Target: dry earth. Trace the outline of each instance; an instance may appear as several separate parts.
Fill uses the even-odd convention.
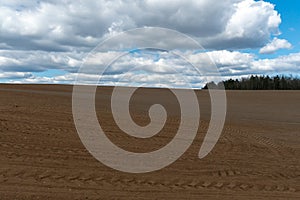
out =
[[[76,131],[72,116],[71,100],[72,86],[50,85],[0,85],[0,199],[183,199],[300,199],[300,91],[227,91],[228,110],[226,123],[221,138],[213,150],[208,156],[201,160],[197,157],[210,117],[210,102],[208,93],[204,91],[196,91],[199,98],[201,113],[201,123],[196,140],[184,155],[174,163],[164,169],[154,172],[142,174],[130,174],[113,170],[94,159],[83,146]],[[169,114],[166,125],[158,135],[148,139],[140,139],[132,138],[120,131],[114,122],[110,110],[110,95],[113,88],[105,87],[98,90],[96,100],[96,105],[99,121],[108,136],[114,143],[123,148],[135,152],[146,152],[161,148],[170,141],[175,134],[178,127],[179,117],[178,103],[174,97],[168,90],[156,89],[139,89],[132,98],[130,107],[133,118],[139,125],[146,125],[149,121],[146,111],[151,104],[158,103],[165,105]]]

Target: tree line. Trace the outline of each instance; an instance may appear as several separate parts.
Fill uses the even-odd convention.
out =
[[[236,80],[231,79],[224,81],[218,83],[212,82],[207,83],[203,88],[204,89],[219,89],[223,88],[223,86],[228,90],[300,90],[300,79],[298,78],[284,76],[280,76],[278,75],[273,77],[267,76],[257,76],[252,75],[252,76],[247,78],[235,79]]]

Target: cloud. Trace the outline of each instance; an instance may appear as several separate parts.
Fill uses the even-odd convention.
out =
[[[263,1],[244,0],[237,3],[233,4],[235,11],[227,22],[224,31],[219,34],[203,40],[204,45],[212,48],[221,49],[227,48],[234,49],[251,48],[255,48],[263,46],[269,39],[270,35],[274,34],[276,35],[280,33],[278,28],[281,22],[281,18],[277,11],[274,9],[274,5]]]
[[[2,72],[4,73],[0,73],[0,78],[3,79],[28,79],[33,77],[33,75],[31,73],[27,72]]]
[[[279,50],[280,49],[288,49],[292,48],[292,46],[287,40],[283,39],[278,39],[276,36],[272,41],[262,48],[260,49],[259,53],[264,54],[272,54]]]
[[[278,57],[273,59],[260,59],[252,63],[252,70],[255,70],[260,72],[261,73],[270,72],[274,74],[275,73],[279,73],[292,74],[299,75],[300,69],[300,53],[294,53],[287,55]]]
[[[174,29],[198,39],[205,48],[218,49],[230,48],[234,49],[262,47],[269,39],[270,35],[279,33],[278,27],[281,22],[280,16],[274,8],[272,4],[264,1],[244,0],[225,0],[216,2],[209,0],[193,0],[187,1],[171,0],[161,1],[155,0],[133,1],[129,2],[125,0],[113,1],[100,0],[98,1],[68,1],[49,0],[45,1],[16,1],[0,3],[0,44],[22,50],[68,51],[80,50],[84,51],[88,51],[106,37],[121,31],[127,30],[133,28],[149,26],[156,26]],[[150,36],[144,35],[145,39]]]
[[[86,53],[80,52],[57,52],[35,51],[13,50],[0,50],[0,71],[11,72],[43,72],[49,69],[61,69],[65,71],[77,71],[84,58],[86,55]]]
[[[258,59],[254,54],[223,50],[221,51],[213,51],[205,53],[201,52],[181,52],[181,55],[191,59],[200,73],[192,66],[180,57],[176,56],[179,52],[177,50],[176,54],[164,52],[154,52],[150,51],[127,54],[121,57],[109,67],[99,81],[98,70],[95,68],[85,73],[76,73],[71,70],[62,75],[47,77],[33,75],[30,73],[19,73],[17,77],[8,82],[45,83],[56,83],[73,84],[78,75],[82,84],[94,84],[98,83],[106,85],[139,86],[141,85],[155,87],[163,86],[172,87],[189,87],[189,83],[193,88],[198,88],[208,81],[219,81],[223,79],[244,77],[254,74],[262,75],[267,74],[271,75],[276,74],[299,74],[300,68],[300,53],[295,53],[271,59]],[[119,52],[98,53],[97,56],[104,57],[104,59],[110,59],[119,54]],[[212,66],[212,61],[208,59],[207,55],[214,61],[220,72],[221,76],[210,70]],[[16,74],[12,72],[3,75],[8,79],[10,74],[12,77]],[[95,67],[107,67],[99,62]],[[94,65],[90,63],[89,66],[94,67]]]

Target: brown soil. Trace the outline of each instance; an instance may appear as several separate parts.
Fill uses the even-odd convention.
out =
[[[210,117],[210,101],[207,91],[196,91],[199,98],[201,113],[201,123],[196,140],[186,153],[174,163],[164,169],[154,172],[142,174],[132,174],[116,171],[104,165],[92,157],[81,143],[73,122],[71,102],[72,92],[72,86],[50,85],[0,85],[0,199],[183,199],[300,199],[300,91],[227,91],[228,110],[226,123],[221,138],[211,153],[203,159],[198,159],[198,154]],[[96,107],[100,123],[104,128],[109,138],[117,145],[127,150],[137,152],[146,152],[158,149],[171,141],[177,130],[180,116],[176,99],[168,90],[156,89],[139,89],[133,97],[130,108],[133,118],[137,124],[144,125],[150,122],[146,111],[152,103],[160,103],[166,106],[169,116],[165,128],[157,135],[148,139],[141,139],[131,138],[116,127],[110,112],[110,101],[111,87],[99,88],[96,99]]]

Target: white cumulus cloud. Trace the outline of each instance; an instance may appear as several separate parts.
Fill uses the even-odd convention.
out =
[[[275,9],[273,4],[263,1],[247,0],[191,0],[187,1],[173,0],[159,1],[155,0],[131,1],[124,0],[112,1],[103,0],[93,1],[89,0],[83,1],[72,1],[47,0],[43,1],[12,1],[0,3],[0,45],[20,49],[55,51],[89,50],[100,42],[105,36],[133,28],[149,26],[161,27],[174,29],[198,39],[204,47],[213,49],[236,48],[234,49],[261,47],[268,41],[271,34],[279,34],[278,28],[281,22],[280,16]]]
[[[283,39],[278,39],[276,36],[272,41],[265,46],[261,48],[259,52],[262,54],[271,54],[276,52],[277,50],[282,49],[288,49],[292,48],[292,44],[290,44],[287,40]]]

